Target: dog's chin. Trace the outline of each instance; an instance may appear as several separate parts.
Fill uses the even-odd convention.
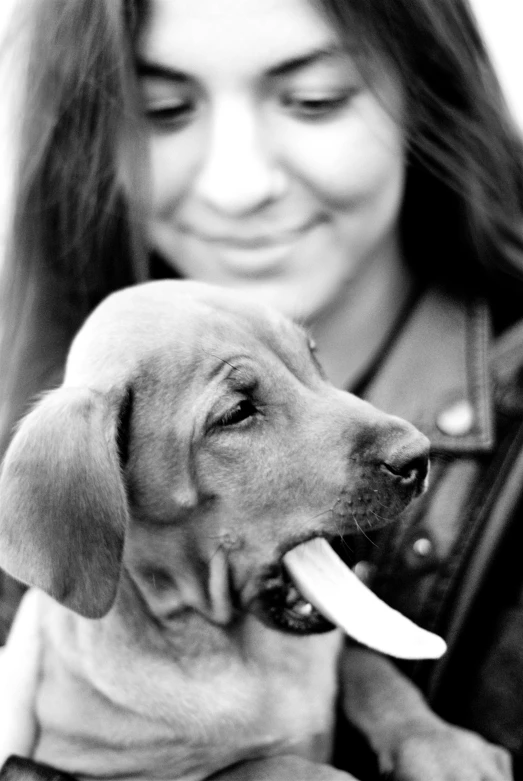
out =
[[[334,625],[320,614],[310,603],[303,598],[290,579],[283,567],[275,564],[262,578],[257,596],[251,605],[250,609],[265,625],[278,630],[296,634],[313,634],[329,632],[335,629]]]

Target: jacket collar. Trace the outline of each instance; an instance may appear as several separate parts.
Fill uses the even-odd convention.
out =
[[[489,365],[489,353],[491,336],[490,317],[486,303],[480,299],[470,303],[458,301],[437,290],[430,290],[421,296],[384,360],[379,371],[366,390],[364,397],[381,410],[408,419],[430,438],[433,451],[452,453],[489,452],[494,444],[494,414]]]

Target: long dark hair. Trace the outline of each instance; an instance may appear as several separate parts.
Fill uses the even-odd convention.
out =
[[[138,168],[146,158],[141,145],[139,108],[134,75],[133,47],[151,0],[33,0],[31,42],[22,120],[12,239],[4,265],[0,297],[0,454],[13,424],[33,395],[59,379],[69,341],[89,311],[110,291],[148,277],[140,204],[146,196],[146,171]],[[519,134],[512,123],[487,54],[465,0],[313,0],[346,39],[363,41],[362,68],[385,62],[397,70],[406,91],[409,161],[402,221],[404,250],[416,276],[440,284],[461,295],[487,290],[497,301],[505,295],[523,301],[523,149]]]
[[[520,132],[509,113],[497,78],[466,0],[317,0],[333,23],[347,37],[355,37],[363,47],[363,68],[379,55],[396,70],[405,90],[409,163],[402,219],[404,250],[413,271],[418,277],[445,285],[447,289],[460,295],[489,291],[490,296],[507,296],[512,292],[520,299],[523,312],[523,145]]]
[[[140,239],[140,173],[134,162],[144,158],[139,152],[138,111],[131,75],[133,67],[132,38],[138,17],[119,0],[32,0],[31,13],[24,21],[31,25],[24,102],[21,110],[19,156],[11,237],[4,263],[0,299],[0,455],[13,424],[36,393],[59,381],[68,344],[85,317],[104,296],[116,289],[146,278],[146,265]]]

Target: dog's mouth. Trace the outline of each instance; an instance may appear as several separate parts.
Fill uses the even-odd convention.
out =
[[[421,628],[382,601],[364,585],[323,538],[315,537],[292,548],[265,573],[257,601],[258,613],[262,620],[281,630],[302,634],[325,632],[338,627],[358,642],[388,655],[408,659],[438,658],[445,652],[445,643],[441,638]]]
[[[268,568],[262,579],[262,585],[256,603],[256,612],[263,622],[283,631],[299,634],[310,634],[330,631],[335,629],[335,625],[321,614],[301,593],[293,581],[287,568],[282,561]]]

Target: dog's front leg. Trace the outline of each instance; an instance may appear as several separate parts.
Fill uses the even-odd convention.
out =
[[[343,651],[341,661],[341,680],[342,704],[345,716],[365,737],[377,756],[381,772],[399,781],[506,781],[513,781],[510,754],[503,748],[493,745],[474,733],[446,723],[431,710],[419,691],[388,659],[363,647],[347,644]]]
[[[34,749],[37,737],[37,725],[35,713],[35,700],[39,678],[41,659],[41,641],[39,627],[39,594],[35,591],[29,591],[24,597],[17,613],[5,647],[0,650],[0,769],[11,754],[30,758]]]

